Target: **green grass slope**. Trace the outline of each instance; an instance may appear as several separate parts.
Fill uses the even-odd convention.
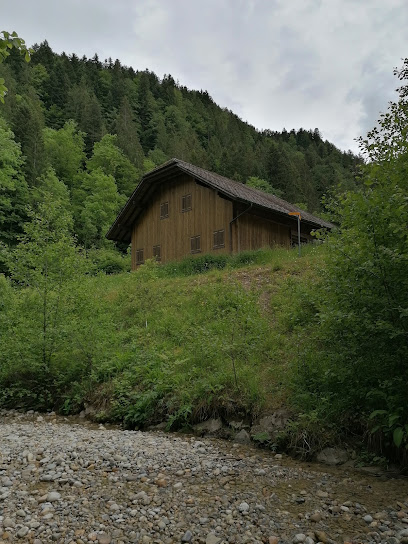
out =
[[[74,414],[90,403],[100,420],[123,421],[126,426],[136,428],[163,421],[171,428],[179,428],[213,416],[241,415],[251,417],[287,404],[304,356],[313,348],[313,330],[317,312],[314,298],[324,262],[325,248],[319,245],[303,248],[303,256],[299,258],[296,250],[275,249],[246,253],[233,257],[216,258],[207,256],[161,266],[150,262],[135,272],[108,276],[84,277],[72,281],[57,293],[50,293],[47,302],[54,296],[55,304],[51,306],[48,335],[45,339],[41,327],[41,301],[35,289],[14,290],[4,278],[0,283],[0,293],[4,302],[0,310],[0,329],[8,340],[0,346],[2,365],[0,369],[0,403],[4,406],[21,408],[52,409]]]

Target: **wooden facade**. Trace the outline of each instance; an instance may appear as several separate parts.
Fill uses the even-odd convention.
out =
[[[196,183],[192,177],[187,175],[181,175],[179,179],[160,186],[155,193],[150,204],[143,212],[133,227],[131,239],[132,248],[132,269],[136,268],[141,262],[137,262],[137,252],[143,250],[143,260],[154,258],[153,251],[154,247],[160,246],[160,262],[166,262],[179,259],[188,255],[213,252],[220,253],[229,252],[230,243],[229,232],[229,223],[232,218],[232,202],[219,197],[215,190]],[[224,231],[224,243],[214,248],[214,233]],[[183,198],[189,195],[191,204],[183,211]],[[168,204],[168,212],[165,217],[161,216],[162,204]],[[192,249],[191,244],[194,237],[197,243],[198,236],[200,244],[199,249]]]
[[[112,226],[107,235],[109,239],[132,243],[132,269],[136,268],[148,259],[155,259],[161,262],[168,262],[192,255],[232,253],[274,246],[290,247],[294,240],[297,244],[297,218],[288,214],[300,209],[283,200],[251,188],[177,159],[172,160],[145,175]],[[300,210],[302,215],[301,228],[301,242],[311,240],[311,231],[320,227],[331,228],[331,224]]]
[[[275,221],[266,219],[250,213],[246,212],[233,223],[232,233],[233,243],[233,251],[238,252],[276,246],[290,247],[291,229],[288,225],[283,225]]]

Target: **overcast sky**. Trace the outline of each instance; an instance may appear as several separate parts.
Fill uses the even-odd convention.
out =
[[[401,65],[401,58],[408,56],[408,0],[47,0],[25,1],[0,0],[1,30],[15,31],[30,45],[47,39],[53,50],[91,57],[97,52],[101,60],[111,57],[136,70],[149,69],[158,75],[171,74],[180,84],[192,89],[205,89],[221,107],[226,107],[259,129],[319,129],[324,137],[342,149],[359,150],[354,139],[373,127],[378,116],[396,96],[397,81],[393,74],[393,68]]]

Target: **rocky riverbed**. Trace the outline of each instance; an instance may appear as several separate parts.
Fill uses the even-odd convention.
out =
[[[330,468],[303,463],[246,446],[215,440],[170,434],[133,432],[65,420],[54,415],[22,414],[1,412],[0,417],[0,544],[15,542],[38,544],[49,542],[69,544],[186,543],[219,544],[225,543],[308,544],[319,543],[408,543],[408,481],[404,479],[382,479],[361,474],[351,468]]]

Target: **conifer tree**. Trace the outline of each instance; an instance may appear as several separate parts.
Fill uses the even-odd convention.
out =
[[[138,132],[134,119],[134,115],[130,105],[129,99],[125,96],[122,101],[118,114],[115,125],[117,137],[117,144],[134,165],[139,169],[143,168],[144,153],[140,143]]]
[[[44,144],[42,131],[44,127],[44,119],[40,102],[32,89],[21,101],[17,102],[15,111],[13,113],[12,127],[17,139],[21,144],[22,151],[25,158],[25,168],[26,180],[30,186],[34,186],[37,178],[41,173],[44,166]]]
[[[150,150],[155,148],[157,137],[157,130],[155,125],[153,116],[154,112],[154,98],[150,89],[150,83],[149,74],[146,72],[139,73],[137,94],[138,106],[137,113],[141,128],[140,141],[145,154]]]

